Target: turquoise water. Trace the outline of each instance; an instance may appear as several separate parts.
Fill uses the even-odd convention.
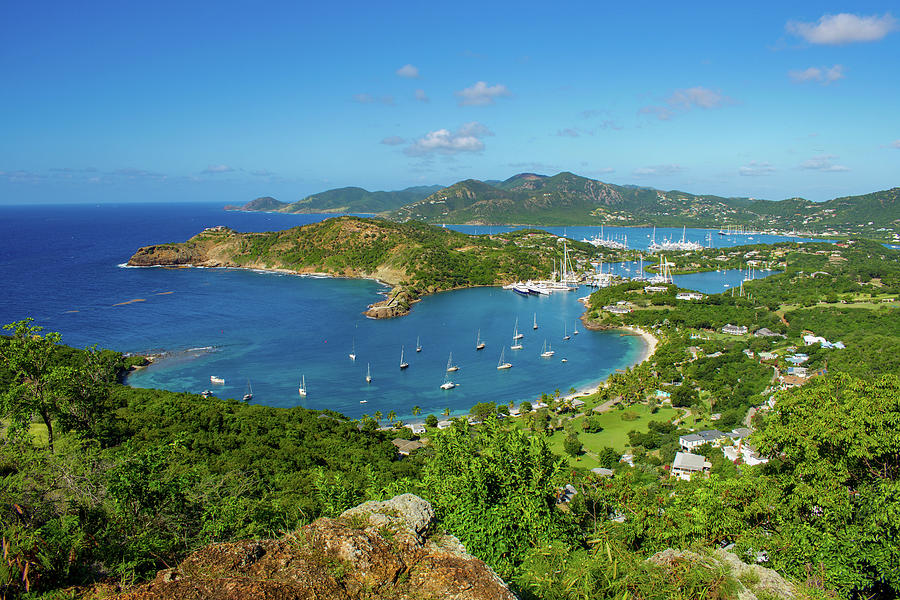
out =
[[[373,281],[310,278],[226,269],[136,269],[119,267],[142,245],[186,239],[206,227],[223,224],[241,231],[276,230],[321,220],[327,216],[224,212],[217,206],[200,204],[0,207],[0,274],[6,293],[0,296],[0,324],[33,316],[38,324],[63,334],[63,342],[78,347],[94,344],[127,352],[167,352],[169,356],[128,379],[132,385],[195,392],[213,388],[220,397],[242,397],[250,381],[256,403],[290,407],[301,403],[296,385],[303,374],[310,394],[301,402],[311,408],[331,408],[351,416],[394,411],[401,419],[411,417],[412,406],[420,406],[424,415],[450,409],[458,413],[481,401],[508,402],[535,399],[542,393],[585,386],[637,361],[644,346],[639,338],[612,332],[582,332],[565,342],[584,310],[576,299],[590,290],[540,297],[524,297],[496,288],[480,288],[437,294],[417,303],[409,316],[373,322],[361,314],[385,289]],[[440,391],[450,351],[460,369],[451,377],[460,387]],[[711,292],[721,273],[692,275],[697,289]],[[509,350],[516,317],[525,336],[522,351]],[[550,228],[580,238],[596,228]],[[501,347],[513,368],[503,372],[496,369]],[[551,360],[539,356],[545,338],[557,353]],[[488,346],[481,352],[474,351],[477,329]],[[402,346],[411,367],[403,372],[398,368]],[[629,230],[629,244],[649,231]],[[211,385],[210,375],[225,377],[225,386]],[[365,384],[366,364],[370,365],[374,382]],[[354,342],[358,358],[354,363],[347,357]],[[414,353],[417,335],[424,351]],[[536,313],[540,329],[530,329]]]

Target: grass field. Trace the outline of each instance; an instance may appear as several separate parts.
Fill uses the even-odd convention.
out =
[[[48,437],[46,425],[42,423],[32,423],[29,428],[29,432],[33,437],[33,441],[35,445],[43,447],[48,444]],[[2,425],[2,429],[0,429],[0,437],[5,437],[5,429],[9,422],[3,419],[0,423]]]
[[[599,466],[596,455],[604,446],[609,446],[623,454],[628,445],[628,432],[634,430],[646,433],[649,421],[671,421],[681,412],[676,409],[662,406],[655,414],[651,414],[649,405],[638,404],[622,410],[612,410],[598,415],[604,430],[597,433],[584,433],[581,427],[582,417],[574,419],[574,426],[584,447],[584,454],[576,458],[569,457],[563,450],[563,441],[566,435],[565,431],[554,432],[548,440],[553,451],[568,458],[570,465],[589,469]],[[634,416],[634,420],[628,420],[624,417],[629,414]]]

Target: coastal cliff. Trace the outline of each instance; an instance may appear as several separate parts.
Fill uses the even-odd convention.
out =
[[[431,504],[415,495],[405,494],[383,502],[370,501],[344,512],[336,519],[322,518],[279,539],[214,544],[194,552],[174,568],[163,570],[149,583],[122,590],[101,586],[85,597],[121,600],[179,600],[183,599],[232,600],[247,598],[269,598],[307,600],[377,600],[386,599],[515,600],[505,583],[482,561],[471,556],[456,538],[433,530],[435,514]]]
[[[514,281],[548,277],[554,262],[562,259],[562,246],[555,235],[543,231],[529,230],[492,235],[471,235],[417,222],[399,223],[378,219],[354,217],[337,217],[317,223],[275,232],[241,233],[222,226],[209,228],[185,242],[153,245],[140,248],[128,261],[129,266],[188,266],[245,268],[305,274],[324,274],[333,276],[376,279],[393,287],[386,299],[370,306],[366,314],[374,318],[387,318],[407,314],[412,304],[424,295],[449,290],[482,285],[500,285]],[[593,259],[598,251],[589,244],[571,242],[568,253],[573,261]]]

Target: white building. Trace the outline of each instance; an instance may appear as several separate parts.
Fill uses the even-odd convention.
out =
[[[676,299],[681,300],[701,300],[705,297],[703,294],[696,292],[680,292],[676,294]]]
[[[687,452],[705,444],[711,444],[714,446],[719,446],[722,440],[729,436],[718,430],[705,430],[697,433],[687,434],[679,437],[679,443],[682,449]]]
[[[686,480],[690,480],[691,476],[696,473],[705,473],[710,471],[712,466],[710,462],[706,460],[704,456],[683,452],[677,452],[671,468],[671,476]]]

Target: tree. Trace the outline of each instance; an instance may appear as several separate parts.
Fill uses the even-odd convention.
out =
[[[378,410],[373,415],[374,418],[377,424],[380,425],[380,422],[383,417],[382,411]]]
[[[583,451],[583,446],[575,432],[570,432],[564,440],[563,445],[564,451],[568,454],[574,457],[578,456]]]
[[[526,401],[523,401],[520,405],[520,414],[525,415],[531,412],[533,408],[531,403]]]
[[[390,424],[393,425],[393,423],[396,418],[396,414],[394,410],[390,410],[387,416]]]
[[[426,426],[433,428],[437,426],[438,424],[438,420],[436,416],[432,414],[430,414],[426,417],[425,422]]]
[[[517,428],[504,429],[496,417],[491,416],[478,428],[473,429],[465,422],[437,433],[432,440],[434,455],[425,468],[423,478],[428,498],[434,506],[445,527],[462,541],[469,552],[484,560],[504,578],[509,578],[531,547],[543,546],[554,540],[571,541],[573,532],[571,516],[556,508],[556,491],[563,482],[564,461],[552,453],[542,436],[528,436]]]
[[[0,398],[0,416],[10,420],[8,431],[11,436],[27,435],[30,423],[35,416],[39,416],[47,429],[49,450],[54,451],[54,422],[69,410],[69,390],[77,375],[75,367],[55,363],[52,356],[62,338],[58,332],[50,332],[42,336],[43,327],[32,325],[33,319],[29,318],[3,326],[14,334],[0,347],[0,364],[10,372],[12,381]]]
[[[412,407],[412,413],[414,416],[418,416],[420,414],[421,410],[421,408],[417,405],[416,405]]]
[[[451,413],[451,412],[450,408],[445,408],[442,412],[442,414],[443,416],[448,417]]]
[[[497,413],[497,408],[495,402],[481,402],[474,405],[470,410],[470,414],[478,420],[483,421],[490,415]]]
[[[598,461],[601,467],[612,469],[619,463],[620,455],[614,448],[607,446],[602,448],[598,454]]]

